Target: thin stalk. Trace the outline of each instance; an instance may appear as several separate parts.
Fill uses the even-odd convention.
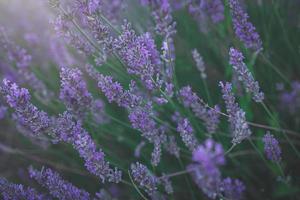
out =
[[[265,57],[265,55],[261,54],[261,56],[266,64],[267,64],[281,77],[286,83],[290,84],[289,80],[278,68]]]
[[[233,144],[224,154],[225,155],[229,154],[234,148],[236,145],[237,144]]]
[[[201,78],[203,83],[207,98],[210,105],[212,105],[212,101],[208,88],[207,84],[206,79]]]
[[[257,123],[246,121],[248,124],[254,127],[261,128],[269,130],[272,130],[280,132],[280,131],[285,132],[291,135],[293,135],[299,137],[300,137],[300,133],[287,129],[279,128]],[[202,100],[199,97],[200,102],[206,107],[211,109],[215,109],[211,107]],[[229,115],[220,111],[218,113],[223,116],[225,117],[229,117]]]

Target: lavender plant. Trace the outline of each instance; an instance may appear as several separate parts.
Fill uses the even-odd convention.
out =
[[[26,1],[0,1],[0,43],[0,170],[0,197],[5,200],[84,199],[114,200],[121,199],[228,199],[232,200],[255,199],[296,199],[299,194],[299,173],[295,167],[299,164],[299,94],[299,28],[296,21],[299,17],[299,3],[295,1],[279,1],[271,3],[262,1],[216,0],[69,0]]]

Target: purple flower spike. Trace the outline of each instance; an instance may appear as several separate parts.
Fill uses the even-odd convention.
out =
[[[67,67],[63,67],[61,70],[60,74],[61,82],[60,99],[64,102],[68,110],[73,114],[80,119],[84,118],[84,117],[86,113],[90,108],[92,103],[92,97],[87,88],[87,86],[84,80],[83,81],[82,72],[78,69],[74,69]]]
[[[198,97],[196,93],[193,92],[190,86],[186,86],[186,87],[181,88],[179,92],[179,96],[181,99],[185,107],[190,107],[196,116],[200,119],[204,121],[206,128],[209,133],[213,133],[217,130],[219,122],[219,113],[220,111],[218,105],[213,108],[208,109],[203,103],[204,101]]]
[[[56,126],[53,129],[54,134],[58,140],[72,144],[74,148],[78,151],[79,155],[85,160],[85,167],[93,174],[99,177],[103,183],[107,178],[109,182],[114,182],[118,183],[121,179],[121,171],[116,169],[112,169],[109,167],[109,163],[104,160],[104,154],[101,149],[98,151],[96,145],[88,133],[82,127],[80,121],[74,122],[71,115],[66,112],[58,117],[55,122]]]
[[[159,53],[156,48],[154,41],[149,33],[146,33],[138,37],[135,32],[131,27],[131,24],[125,23],[122,27],[122,34],[115,40],[113,45],[115,50],[126,64],[128,66],[127,71],[130,74],[138,75],[148,90],[152,90],[156,87],[153,81],[155,79],[154,76],[160,72],[161,68],[160,58]]]
[[[39,184],[48,189],[50,194],[54,197],[61,200],[67,200],[71,199],[76,200],[89,200],[90,198],[90,194],[84,190],[80,189],[73,185],[69,182],[65,181],[58,173],[48,168],[47,169],[43,169],[40,171],[36,170],[31,167],[30,166],[29,171],[30,177],[36,180]]]
[[[248,21],[249,17],[247,13],[243,10],[238,0],[229,0],[229,4],[231,12],[231,14],[233,22],[234,30],[236,35],[245,45],[248,48],[258,51],[262,50],[262,42],[259,35],[256,31],[256,29],[251,22]]]
[[[207,76],[205,72],[205,65],[202,57],[198,51],[196,50],[198,49],[194,49],[192,50],[192,54],[195,64],[196,62],[196,66],[201,75],[202,78],[205,79],[206,79]]]
[[[131,173],[134,180],[134,181],[138,183],[140,187],[142,187],[150,196],[154,195],[155,192],[157,192],[157,186],[159,183],[159,182],[158,178],[151,173],[146,166],[138,162],[131,164]]]
[[[243,62],[244,58],[243,54],[239,51],[237,49],[231,48],[230,49],[229,53],[230,59],[230,63],[233,67],[233,69],[237,72],[239,81],[242,81],[246,89],[246,91],[252,93],[253,97],[252,97],[254,101],[258,102],[262,102],[264,98],[264,93],[260,91],[259,85],[257,81],[255,81],[252,75],[249,71],[245,63]]]
[[[224,20],[224,6],[221,0],[202,0],[200,3],[200,7],[202,10],[203,11],[207,13],[207,14],[211,19],[213,23],[218,23]]]
[[[268,132],[268,133],[265,134],[262,140],[263,140],[264,146],[264,150],[266,155],[268,159],[274,162],[279,162],[281,159],[281,149],[277,140],[273,135]]]
[[[9,182],[5,179],[4,178],[0,178],[0,193],[2,196],[3,200],[27,200],[49,200],[52,198],[49,198],[43,195],[38,193],[35,189],[27,187],[22,186],[24,185],[18,184],[14,184]]]
[[[248,124],[245,117],[245,113],[239,106],[235,101],[235,99],[234,95],[232,91],[232,85],[229,83],[225,83],[220,82],[220,86],[222,89],[223,96],[222,96],[224,100],[226,105],[226,109],[229,116],[229,121],[231,126],[233,137],[232,142],[233,144],[237,144],[241,142],[243,140],[249,137],[251,134]]]
[[[243,200],[244,198],[244,192],[246,188],[244,184],[240,180],[236,179],[232,179],[228,177],[223,180],[221,184],[221,192],[225,194],[224,195],[226,199],[235,200]]]
[[[39,135],[45,133],[46,133],[49,128],[50,124],[50,120],[47,114],[47,113],[37,110],[39,109],[32,104],[31,104],[30,100],[31,98],[29,93],[27,89],[23,88],[19,88],[16,84],[6,79],[4,79],[2,84],[0,88],[0,91],[4,97],[7,102],[9,106],[15,110],[16,118],[21,122],[23,126],[27,128],[35,135]]]
[[[194,151],[198,144],[198,141],[194,134],[194,131],[190,123],[187,118],[183,118],[178,114],[180,113],[175,113],[175,115],[173,117],[175,122],[177,122],[177,131],[179,132],[182,139],[182,140],[186,146],[187,147],[188,147],[190,151]]]

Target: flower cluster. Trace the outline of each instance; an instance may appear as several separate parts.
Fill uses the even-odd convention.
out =
[[[2,178],[0,178],[0,194],[1,194],[3,199],[6,200],[17,200],[21,199],[32,200],[40,200],[51,199],[49,198],[48,198],[44,195],[38,193],[35,189],[28,187],[24,187],[24,186],[20,184],[16,184],[8,182],[6,179]]]
[[[49,116],[45,112],[37,110],[39,109],[32,104],[31,105],[30,99],[31,97],[28,90],[23,88],[19,88],[16,84],[6,79],[4,79],[2,84],[0,88],[0,92],[4,97],[9,106],[15,110],[15,114],[18,121],[35,135],[39,135],[47,132],[50,126],[50,121]]]
[[[224,20],[224,7],[223,3],[219,0],[198,0],[194,1],[189,1],[188,6],[189,12],[195,19],[198,22],[200,30],[205,33],[208,29],[208,22],[210,21],[214,23],[214,24],[219,23]]]
[[[148,170],[146,166],[138,162],[136,163],[131,164],[131,174],[135,182],[137,182],[141,188],[142,187],[150,196],[154,195],[155,192],[157,192],[157,185],[159,184],[159,180]]]
[[[34,168],[30,167],[29,170],[30,177],[36,180],[39,184],[48,189],[51,195],[56,198],[62,200],[67,200],[71,199],[78,200],[86,200],[90,199],[90,197],[89,193],[83,190],[76,187],[69,182],[65,181],[58,173],[48,168],[44,169],[41,170],[41,171],[33,169]]]
[[[151,7],[152,15],[154,18],[156,27],[155,28],[157,33],[165,38],[169,38],[170,37],[176,33],[176,22],[173,21],[172,12],[172,8],[169,0],[142,0],[140,1],[142,5],[148,5]]]
[[[206,79],[207,76],[205,72],[205,65],[202,57],[198,51],[196,50],[198,49],[193,49],[192,51],[192,55],[194,60],[196,64],[196,66],[200,73],[202,78],[205,79]]]
[[[56,125],[52,130],[54,135],[57,140],[72,144],[72,145],[78,152],[80,156],[84,159],[85,163],[85,167],[93,174],[99,177],[103,183],[107,179],[111,182],[116,182],[116,183],[120,182],[121,178],[121,172],[117,169],[111,169],[108,162],[104,160],[105,155],[101,150],[97,150],[96,145],[88,133],[82,127],[80,121],[74,122],[72,115],[67,112],[63,112],[53,123]]]
[[[74,114],[74,116],[78,117],[79,119],[83,118],[86,112],[90,107],[92,102],[92,97],[90,93],[88,92],[87,87],[85,82],[82,78],[82,74],[80,70],[76,68],[73,69],[68,67],[62,67],[60,74],[61,82],[60,98],[65,104],[68,110],[69,111]]]
[[[190,151],[194,151],[195,149],[198,145],[198,141],[194,134],[194,131],[188,119],[186,118],[181,117],[179,113],[175,113],[173,117],[173,122],[174,120],[177,124],[177,132],[179,132],[183,142],[188,147]]]
[[[226,199],[239,200],[243,200],[244,198],[245,185],[238,179],[233,179],[228,177],[223,180],[221,184],[221,190],[224,195]]]
[[[262,102],[264,98],[264,93],[260,91],[259,85],[257,81],[255,81],[252,75],[249,71],[246,65],[243,61],[244,57],[242,53],[241,52],[234,48],[230,48],[229,54],[230,58],[229,64],[230,63],[233,67],[233,68],[238,75],[238,79],[243,82],[244,86],[246,87],[246,91],[252,93],[253,97],[252,97],[254,101],[258,102]]]
[[[246,47],[254,50],[258,51],[262,49],[262,42],[259,35],[256,31],[256,29],[251,22],[248,21],[249,17],[248,15],[243,9],[238,0],[229,0],[229,4],[232,17],[233,24],[235,33],[238,38],[244,43]]]
[[[202,191],[210,198],[214,199],[218,196],[219,192],[219,187],[221,183],[221,174],[218,167],[225,164],[224,152],[221,144],[216,143],[211,139],[207,139],[203,145],[199,145],[193,152],[193,160],[196,164],[191,164],[188,168],[191,172],[192,177],[195,182]]]
[[[90,65],[86,65],[86,69],[88,73],[91,77],[97,81],[98,86],[104,94],[110,103],[114,102],[118,104],[118,106],[123,107],[129,109],[129,108],[133,108],[140,105],[141,103],[141,97],[138,96],[133,93],[129,90],[124,90],[122,86],[119,82],[113,80],[113,77],[109,76],[106,76],[98,72]]]
[[[113,45],[115,50],[120,56],[127,66],[127,73],[132,74],[139,76],[147,89],[152,90],[154,89],[156,85],[154,82],[155,77],[160,71],[161,67],[161,63],[159,53],[156,48],[154,41],[151,36],[150,33],[146,33],[138,37],[135,32],[131,27],[131,24],[126,22],[122,27],[122,34],[115,40]]]
[[[193,92],[190,86],[186,86],[186,87],[181,88],[179,92],[179,96],[183,103],[185,107],[187,107],[191,108],[195,115],[200,119],[204,121],[206,128],[209,133],[213,133],[217,130],[219,122],[219,114],[220,110],[218,106],[216,106],[213,108],[207,108],[207,106],[203,104],[204,101],[198,97],[196,93]]]
[[[263,138],[264,148],[265,153],[268,159],[274,162],[279,162],[281,159],[281,149],[278,142],[274,136],[268,132],[268,133],[265,134]]]
[[[230,83],[226,83],[220,82],[220,86],[222,89],[223,96],[222,96],[224,100],[226,105],[226,109],[229,116],[229,121],[231,126],[233,137],[232,142],[233,144],[237,144],[241,142],[243,140],[249,137],[251,134],[248,124],[245,117],[245,113],[239,106],[235,101],[235,99],[234,95],[232,91],[232,86]]]

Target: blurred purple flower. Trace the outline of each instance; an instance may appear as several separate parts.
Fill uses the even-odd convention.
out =
[[[44,169],[43,167],[41,171],[33,169],[34,168],[30,167],[29,170],[30,177],[34,179],[42,186],[48,189],[50,194],[55,198],[62,200],[68,200],[72,199],[75,200],[86,200],[90,199],[90,194],[84,190],[80,189],[73,185],[69,182],[65,181],[57,172],[52,170],[48,168]]]
[[[5,106],[0,105],[0,120],[4,118],[7,112],[7,107]]]
[[[3,200],[20,200],[24,199],[29,200],[46,200],[46,199],[50,200],[52,198],[49,198],[43,195],[38,193],[35,189],[28,187],[24,187],[24,186],[20,184],[16,184],[8,182],[6,179],[2,178],[0,178],[0,194],[2,194],[2,196]]]
[[[277,140],[273,135],[268,132],[264,135],[263,139],[264,146],[264,150],[266,155],[268,159],[274,162],[279,162],[281,159],[281,149]]]
[[[195,163],[188,166],[188,170],[191,170],[191,175],[193,179],[199,188],[210,198],[214,199],[218,196],[219,192],[219,187],[221,183],[221,174],[219,170],[219,166],[223,165],[225,163],[224,152],[221,144],[216,143],[211,139],[207,139],[203,145],[199,145],[193,152],[193,160]]]
[[[228,177],[223,180],[220,187],[221,187],[221,192],[224,193],[224,197],[227,199],[234,200],[243,200],[244,198],[244,192],[246,188],[245,186],[240,180],[236,179],[232,179]]]
[[[169,38],[170,37],[176,33],[176,22],[173,21],[172,13],[172,9],[169,0],[141,0],[141,4],[150,6],[152,12],[152,16],[154,17],[156,27],[155,28],[157,33],[165,38]]]
[[[205,72],[205,65],[202,57],[197,50],[198,49],[194,49],[192,50],[192,54],[195,64],[196,62],[196,66],[201,75],[202,78],[205,79],[206,79],[207,76]]]
[[[297,115],[297,114],[300,110],[300,82],[298,81],[293,81],[291,91],[283,91],[281,92],[279,97],[280,99],[280,106],[284,111],[288,111],[289,114],[293,115]]]

